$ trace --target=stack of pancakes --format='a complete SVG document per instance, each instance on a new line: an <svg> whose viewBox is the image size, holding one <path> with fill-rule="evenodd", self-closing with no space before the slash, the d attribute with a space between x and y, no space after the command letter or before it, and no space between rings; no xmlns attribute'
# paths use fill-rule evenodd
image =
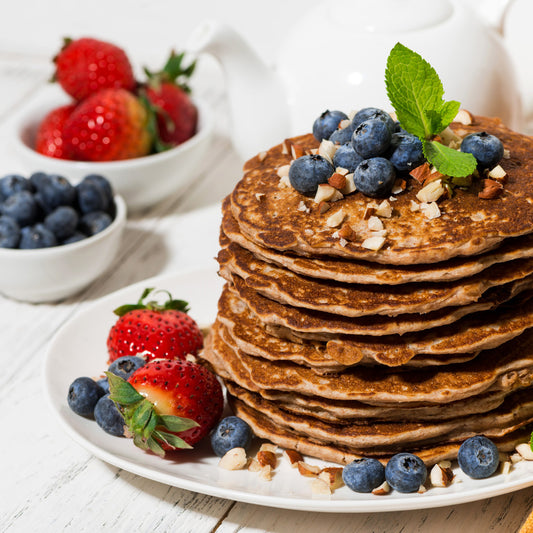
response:
<svg viewBox="0 0 533 533"><path fill-rule="evenodd" d="M319 147L311 135L294 138L246 162L243 178L224 202L219 255L220 274L227 282L220 297L217 317L202 356L225 381L231 408L251 425L256 435L305 454L344 464L361 456L385 459L402 450L417 454L429 464L455 456L462 441L479 433L488 436L504 451L527 438L527 426L533 419L533 158L533 139L512 132L495 120L476 117L472 125L451 124L459 135L482 130L498 136L510 155L500 163L507 173L503 194L490 200L478 197L483 179L439 201L440 217L430 219L412 205L420 203L416 195L423 185L408 177L406 189L388 200L393 214L382 219L386 232L384 246L374 250L361 245L369 234L367 213L379 202L356 191L325 207L280 181L280 169L294 158L287 146L301 154ZM343 222L353 229L351 241L339 237L339 227L329 227L327 218L342 208Z"/></svg>

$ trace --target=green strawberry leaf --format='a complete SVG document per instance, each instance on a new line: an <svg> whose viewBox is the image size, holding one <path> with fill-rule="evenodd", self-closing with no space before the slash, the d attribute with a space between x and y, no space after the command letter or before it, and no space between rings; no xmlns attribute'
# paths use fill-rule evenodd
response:
<svg viewBox="0 0 533 533"><path fill-rule="evenodd" d="M192 449L192 447L182 439L174 434L159 430L157 433L157 439L164 442L175 449Z"/></svg>
<svg viewBox="0 0 533 533"><path fill-rule="evenodd" d="M162 424L170 431L176 433L190 429L194 427L198 427L199 425L195 420L189 419L176 416L168 415L160 415L160 419Z"/></svg>
<svg viewBox="0 0 533 533"><path fill-rule="evenodd" d="M104 372L108 379L110 391L110 396L111 400L124 406L129 406L135 404L140 401L144 400L144 397L136 391L132 385L120 377L110 372Z"/></svg>
<svg viewBox="0 0 533 533"><path fill-rule="evenodd" d="M461 152L434 141L423 140L423 148L426 159L432 163L441 174L453 177L465 177L471 174L475 171L477 164L475 157L468 153Z"/></svg>
<svg viewBox="0 0 533 533"><path fill-rule="evenodd" d="M143 309L150 309L155 311L172 310L178 310L187 313L189 310L188 302L178 299L173 299L170 292L162 289L154 292L155 288L146 288L137 303L133 304L125 304L118 307L113 311L117 316L122 316L131 311ZM157 294L158 293L164 293L168 296L167 300L162 303L156 300L145 301L146 299L151 293Z"/></svg>

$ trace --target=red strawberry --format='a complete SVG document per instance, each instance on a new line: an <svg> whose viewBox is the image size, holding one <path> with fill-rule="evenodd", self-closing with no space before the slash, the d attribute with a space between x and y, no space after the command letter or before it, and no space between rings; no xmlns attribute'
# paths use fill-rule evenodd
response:
<svg viewBox="0 0 533 533"><path fill-rule="evenodd" d="M160 151L182 143L194 135L197 127L198 115L197 109L189 97L190 90L184 80L192 75L195 67L195 61L183 70L181 64L185 53L177 55L173 52L162 71L155 73L145 70L149 80L143 91L156 114L158 135L161 144L156 144L156 150Z"/></svg>
<svg viewBox="0 0 533 533"><path fill-rule="evenodd" d="M151 150L152 138L147 128L148 118L148 112L139 99L131 93L123 89L104 89L81 101L64 124L63 137L66 148L72 155L73 159L84 161L109 161L133 158L147 155Z"/></svg>
<svg viewBox="0 0 533 533"><path fill-rule="evenodd" d="M148 358L184 359L187 354L196 355L203 346L203 339L201 331L196 323L187 313L187 302L173 299L168 292L168 299L163 305L155 301L143 301L154 289L145 289L137 304L125 305L115 309L115 313L120 317L110 331L107 340L107 345L110 363L123 355L135 355L140 352L149 351Z"/></svg>
<svg viewBox="0 0 533 533"><path fill-rule="evenodd" d="M61 50L54 59L56 69L54 77L65 91L77 100L81 100L102 89L108 88L134 90L136 83L130 62L125 52L120 48L110 43L91 38L82 38L74 40L67 37Z"/></svg>
<svg viewBox="0 0 533 533"><path fill-rule="evenodd" d="M39 125L36 136L35 147L36 151L44 155L55 158L66 159L70 159L68 152L65 148L63 137L63 130L65 122L70 116L76 106L75 104L69 104L55 109L48 113Z"/></svg>
<svg viewBox="0 0 533 533"><path fill-rule="evenodd" d="M183 360L153 360L134 372L127 382L119 377L107 372L110 386L111 398L117 405L123 414L127 426L134 439L135 444L145 450L150 450L159 455L164 455L165 451L191 447L207 435L220 418L223 408L223 395L221 385L213 373L199 364Z"/></svg>

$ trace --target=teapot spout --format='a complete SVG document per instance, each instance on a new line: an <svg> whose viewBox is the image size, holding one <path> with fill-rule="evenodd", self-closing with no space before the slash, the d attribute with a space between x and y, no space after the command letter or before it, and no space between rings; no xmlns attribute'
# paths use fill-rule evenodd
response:
<svg viewBox="0 0 533 533"><path fill-rule="evenodd" d="M232 124L231 137L236 150L243 159L247 159L290 136L290 120L287 99L281 80L262 60L239 34L229 26L209 19L194 29L187 44L187 50L195 54L205 53L214 56L220 64L223 72L227 90Z"/></svg>

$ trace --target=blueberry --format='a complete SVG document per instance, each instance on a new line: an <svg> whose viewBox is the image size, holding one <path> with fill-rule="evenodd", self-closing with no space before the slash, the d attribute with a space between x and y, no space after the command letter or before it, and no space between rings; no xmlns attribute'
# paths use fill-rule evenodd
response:
<svg viewBox="0 0 533 533"><path fill-rule="evenodd" d="M300 157L294 160L290 167L289 174L289 179L293 188L299 192L306 195L315 195L319 184L327 182L329 178L334 172L334 167L322 156L313 154Z"/></svg>
<svg viewBox="0 0 533 533"><path fill-rule="evenodd" d="M394 133L391 138L391 142L389 151L387 156L397 171L409 171L415 168L424 162L425 160L422 143L416 136L408 133Z"/></svg>
<svg viewBox="0 0 533 533"><path fill-rule="evenodd" d="M312 129L313 135L318 141L322 141L324 139L329 139L332 134L337 128L340 122L348 118L346 114L341 111L335 110L326 110L314 121Z"/></svg>
<svg viewBox="0 0 533 533"><path fill-rule="evenodd" d="M395 179L395 171L393 165L388 159L378 157L364 160L359 164L354 173L354 183L357 189L367 196L374 197L386 197L390 195Z"/></svg>
<svg viewBox="0 0 533 533"><path fill-rule="evenodd" d="M94 409L97 402L104 394L104 390L92 379L88 377L78 377L70 386L68 392L67 401L70 408L78 415L92 418L94 415Z"/></svg>
<svg viewBox="0 0 533 533"><path fill-rule="evenodd" d="M106 394L98 400L94 408L94 417L99 427L100 427L106 432L114 436L124 436L124 431L125 423L124 418L114 403L110 398L109 394Z"/></svg>
<svg viewBox="0 0 533 533"><path fill-rule="evenodd" d="M351 144L345 144L338 147L334 155L333 159L333 163L334 167L341 167L346 169L350 171L350 172L354 172L359 164L363 159L360 155L356 152Z"/></svg>
<svg viewBox="0 0 533 533"><path fill-rule="evenodd" d="M38 206L32 194L27 191L23 191L12 194L0 206L1 213L10 217L17 221L20 227L26 226L32 224L36 221L39 211Z"/></svg>
<svg viewBox="0 0 533 533"><path fill-rule="evenodd" d="M138 369L144 366L146 362L143 358L136 356L122 356L113 361L110 365L108 371L126 380Z"/></svg>
<svg viewBox="0 0 533 533"><path fill-rule="evenodd" d="M368 107L362 109L355 114L352 120L353 128L355 129L364 121L377 119L385 123L392 134L396 131L396 123L388 113L378 108L372 107Z"/></svg>
<svg viewBox="0 0 533 533"><path fill-rule="evenodd" d="M38 223L33 226L27 226L22 228L21 233L21 237L19 245L20 249L35 249L56 246L58 243L54 234L41 223Z"/></svg>
<svg viewBox="0 0 533 533"><path fill-rule="evenodd" d="M461 469L470 477L476 479L486 478L492 475L498 467L499 463L499 453L495 444L489 439L483 436L474 436L463 442L459 449L458 456L458 462Z"/></svg>
<svg viewBox="0 0 533 533"><path fill-rule="evenodd" d="M343 145L350 142L354 129L354 125L352 121L348 126L343 128L339 128L334 131L328 139L335 144Z"/></svg>
<svg viewBox="0 0 533 533"><path fill-rule="evenodd" d="M406 493L416 492L426 480L427 474L427 469L424 463L418 456L408 453L398 453L391 458L388 462L385 469L385 474L386 480L391 487L399 492Z"/></svg>
<svg viewBox="0 0 533 533"><path fill-rule="evenodd" d="M87 238L87 235L79 231L75 231L71 236L65 239L60 243L64 245L67 244L71 244L77 242L78 242Z"/></svg>
<svg viewBox="0 0 533 533"><path fill-rule="evenodd" d="M342 478L344 482L351 490L362 493L368 493L382 484L385 480L385 468L378 460L369 458L354 460L353 462L345 466L342 473Z"/></svg>
<svg viewBox="0 0 533 533"><path fill-rule="evenodd" d="M36 191L40 191L47 180L49 180L49 176L45 172L39 171L30 175L29 180L32 185Z"/></svg>
<svg viewBox="0 0 533 533"><path fill-rule="evenodd" d="M485 132L477 132L466 136L463 140L460 148L462 152L471 153L477 161L479 167L483 169L488 168L494 168L503 157L504 150L502 142L497 137Z"/></svg>
<svg viewBox="0 0 533 533"><path fill-rule="evenodd" d="M61 205L73 206L77 196L75 187L65 178L59 175L53 174L42 180L41 186L37 190L42 200L43 206L46 212L50 212Z"/></svg>
<svg viewBox="0 0 533 533"><path fill-rule="evenodd" d="M73 207L67 206L60 206L45 217L44 224L56 237L57 241L63 241L73 235L76 230L79 220L79 216L77 212Z"/></svg>
<svg viewBox="0 0 533 533"><path fill-rule="evenodd" d="M19 243L20 239L20 228L17 222L12 218L8 216L4 215L0 215L0 248L18 248Z"/></svg>
<svg viewBox="0 0 533 533"><path fill-rule="evenodd" d="M380 156L386 152L390 145L392 134L386 123L378 119L370 119L359 124L355 129L351 141L354 148L364 159Z"/></svg>
<svg viewBox="0 0 533 533"><path fill-rule="evenodd" d="M16 174L12 174L0 178L0 199L4 200L14 194L22 191L33 192L33 187L29 180L23 176Z"/></svg>
<svg viewBox="0 0 533 533"><path fill-rule="evenodd" d="M106 228L111 224L112 220L111 216L107 213L99 211L95 211L84 215L80 218L79 228L81 232L91 236L102 231Z"/></svg>
<svg viewBox="0 0 533 533"><path fill-rule="evenodd" d="M88 175L76 186L80 211L84 214L96 211L103 211L108 213L112 213L114 201L113 200L113 194L111 186L108 180L102 176L98 175Z"/></svg>
<svg viewBox="0 0 533 533"><path fill-rule="evenodd" d="M249 425L243 420L236 416L228 416L220 421L211 434L211 445L214 452L217 456L222 457L228 451L237 447L248 449L253 437L252 431Z"/></svg>
<svg viewBox="0 0 533 533"><path fill-rule="evenodd" d="M106 394L109 394L110 391L108 378L106 377L105 377L97 380L98 385L104 390Z"/></svg>

